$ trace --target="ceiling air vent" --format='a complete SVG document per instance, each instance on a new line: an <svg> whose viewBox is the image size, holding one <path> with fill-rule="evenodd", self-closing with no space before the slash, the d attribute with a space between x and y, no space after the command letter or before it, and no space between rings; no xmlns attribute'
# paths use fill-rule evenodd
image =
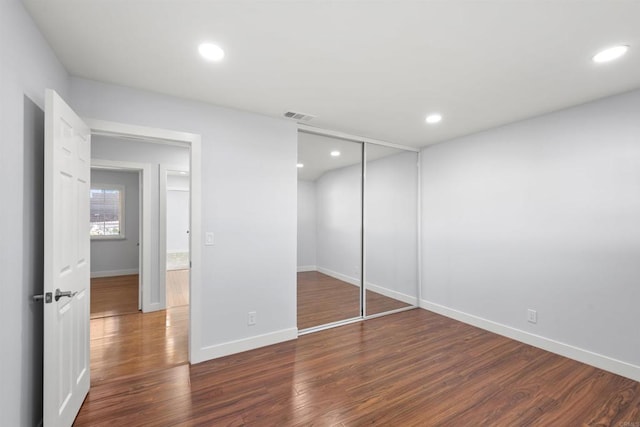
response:
<svg viewBox="0 0 640 427"><path fill-rule="evenodd" d="M309 121L314 118L316 117L314 116L309 114L291 111L288 111L284 113L284 117L292 119L299 121Z"/></svg>

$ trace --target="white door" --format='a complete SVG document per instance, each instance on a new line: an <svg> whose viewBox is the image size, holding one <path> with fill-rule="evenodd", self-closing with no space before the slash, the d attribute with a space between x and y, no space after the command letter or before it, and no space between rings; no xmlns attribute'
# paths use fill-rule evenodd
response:
<svg viewBox="0 0 640 427"><path fill-rule="evenodd" d="M190 194L189 196L188 185L186 188L174 189L168 189L166 195L166 208L167 228L166 232L167 238L167 255L173 259L168 269L185 269L189 268L188 264L189 256L189 212Z"/></svg>
<svg viewBox="0 0 640 427"><path fill-rule="evenodd" d="M44 289L44 323L43 422L45 427L71 426L89 390L90 384L89 359L90 257L89 216L90 156L90 130L60 97L56 92L47 89L45 103L45 162Z"/></svg>

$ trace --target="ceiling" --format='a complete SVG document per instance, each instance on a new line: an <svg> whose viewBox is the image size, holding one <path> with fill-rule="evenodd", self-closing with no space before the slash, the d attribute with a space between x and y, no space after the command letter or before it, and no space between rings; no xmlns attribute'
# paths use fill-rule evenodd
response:
<svg viewBox="0 0 640 427"><path fill-rule="evenodd" d="M277 117L290 110L316 115L309 125L419 147L640 87L640 1L600 0L554 0L328 1L310 0L286 1L255 0L211 1L174 0L24 0L26 7L71 75L139 88ZM614 63L594 64L590 58L601 49L619 43L631 45L629 54ZM217 42L225 51L227 57L219 63L204 62L197 52L198 43L205 41ZM445 117L437 126L424 123L425 115L437 111Z"/></svg>

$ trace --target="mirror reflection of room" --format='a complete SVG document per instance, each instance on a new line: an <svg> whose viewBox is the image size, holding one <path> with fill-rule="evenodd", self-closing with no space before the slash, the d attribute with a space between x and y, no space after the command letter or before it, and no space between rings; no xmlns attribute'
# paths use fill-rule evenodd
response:
<svg viewBox="0 0 640 427"><path fill-rule="evenodd" d="M362 163L362 143L348 141L300 132L298 142L298 278L297 286L298 308L298 329L302 330L361 316L361 275Z"/></svg>
<svg viewBox="0 0 640 427"><path fill-rule="evenodd" d="M303 330L342 321L407 309L418 305L418 267L417 263L418 153L383 145L355 142L331 137L299 132L298 144L298 329ZM363 151L366 165L363 169ZM360 273L364 266L365 274Z"/></svg>
<svg viewBox="0 0 640 427"><path fill-rule="evenodd" d="M417 254L418 242L417 237L418 153L374 144L366 144L365 216L365 279L366 297L365 312L367 316L383 313L418 305L418 277Z"/></svg>

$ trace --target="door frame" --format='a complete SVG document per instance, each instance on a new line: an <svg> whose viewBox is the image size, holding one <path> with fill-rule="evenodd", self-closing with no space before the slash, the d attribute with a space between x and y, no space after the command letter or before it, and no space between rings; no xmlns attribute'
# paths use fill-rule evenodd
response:
<svg viewBox="0 0 640 427"><path fill-rule="evenodd" d="M152 168L151 164L122 161L117 161L91 158L91 169L135 172L139 172L139 198L141 202L138 216L139 228L139 293L138 308L145 312L155 311L162 308L155 307L150 298L151 292L151 257L149 248L151 247L151 172Z"/></svg>
<svg viewBox="0 0 640 427"><path fill-rule="evenodd" d="M160 272L159 279L161 295L164 295L165 308L167 306L166 297L167 257L167 192L168 188L167 183L168 172L172 171L187 172L190 176L190 171L185 171L183 167L170 165L161 164L159 175L159 225L160 229L159 236L159 251L162 256L160 258ZM189 187L189 197L191 200L191 181ZM191 236L192 232L189 228L189 239L191 242Z"/></svg>
<svg viewBox="0 0 640 427"><path fill-rule="evenodd" d="M201 226L202 222L201 214L202 208L201 195L202 191L201 160L201 136L197 134L128 124L88 118L83 118L93 135L113 137L163 144L188 147L190 163L189 171L190 183L190 239L189 252L191 267L189 276L189 312L188 347L189 361L199 360L201 351L201 325L197 320L201 318L201 306L192 302L201 300L202 264ZM166 298L161 295L160 298L166 302Z"/></svg>

